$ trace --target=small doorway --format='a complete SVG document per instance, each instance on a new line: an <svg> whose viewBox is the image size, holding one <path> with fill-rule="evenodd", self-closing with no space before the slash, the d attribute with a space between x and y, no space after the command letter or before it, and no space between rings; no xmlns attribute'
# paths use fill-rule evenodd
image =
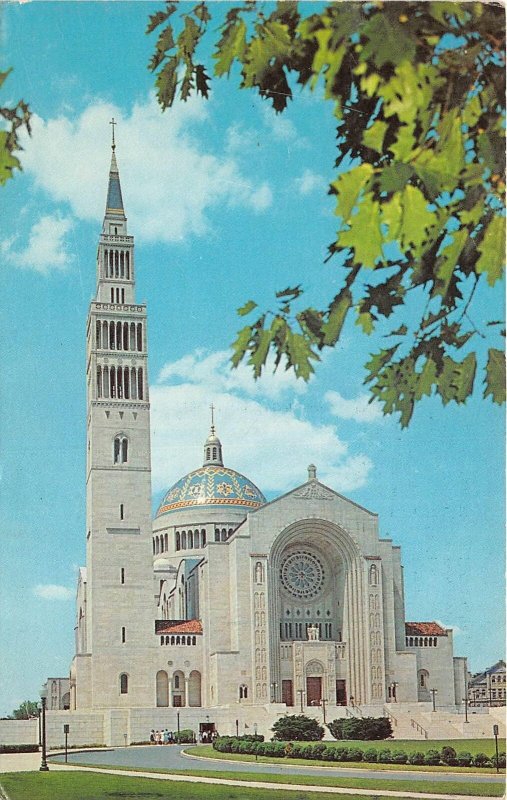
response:
<svg viewBox="0 0 507 800"><path fill-rule="evenodd" d="M347 702L346 681L344 680L336 680L336 704L342 706L346 706Z"/></svg>
<svg viewBox="0 0 507 800"><path fill-rule="evenodd" d="M322 697L322 677L308 676L306 680L307 688L307 706L315 706L320 704Z"/></svg>
<svg viewBox="0 0 507 800"><path fill-rule="evenodd" d="M293 691L293 687L292 680L282 680L282 702L287 706L294 706Z"/></svg>
<svg viewBox="0 0 507 800"><path fill-rule="evenodd" d="M215 723L211 722L200 722L199 725L199 742L204 744L212 742L215 737L217 733Z"/></svg>

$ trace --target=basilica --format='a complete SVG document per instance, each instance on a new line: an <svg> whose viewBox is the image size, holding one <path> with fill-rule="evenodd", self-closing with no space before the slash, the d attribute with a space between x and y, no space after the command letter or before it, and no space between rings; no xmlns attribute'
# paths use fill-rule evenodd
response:
<svg viewBox="0 0 507 800"><path fill-rule="evenodd" d="M319 482L316 466L301 466L301 484L268 503L259 487L228 465L226 441L223 447L212 417L200 464L189 464L190 471L167 490L153 521L151 511L150 413L146 306L135 301L136 263L133 235L129 236L113 140L105 215L97 249L95 298L91 302L87 322L86 563L78 577L74 656L70 671L70 715L92 740L111 744L143 740L151 727L176 727L176 718L195 730L205 723L226 734L254 724L267 727L282 713L309 712L325 704L331 719L357 708L378 717L392 703L431 703L438 691L439 707L456 708L466 691L466 658L454 657L452 631L432 621L406 622L401 549L390 539L380 538L378 516Z"/></svg>

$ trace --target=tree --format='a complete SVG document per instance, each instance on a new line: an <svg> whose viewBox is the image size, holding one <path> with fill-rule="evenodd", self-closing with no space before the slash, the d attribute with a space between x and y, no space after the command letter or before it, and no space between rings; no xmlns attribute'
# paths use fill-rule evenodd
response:
<svg viewBox="0 0 507 800"><path fill-rule="evenodd" d="M392 726L390 720L385 717L374 718L372 717L365 717L361 718L345 718L333 720L328 724L328 728L332 736L336 739L369 740L380 740L388 738L392 736Z"/></svg>
<svg viewBox="0 0 507 800"><path fill-rule="evenodd" d="M273 739L277 741L320 741L324 735L324 728L318 724L317 719L312 719L303 715L289 715L279 718L273 725L272 730L274 734Z"/></svg>
<svg viewBox="0 0 507 800"><path fill-rule="evenodd" d="M36 717L38 714L38 705L37 701L26 700L22 702L18 708L13 711L12 716L15 719L28 719L32 717Z"/></svg>
<svg viewBox="0 0 507 800"><path fill-rule="evenodd" d="M194 92L208 98L212 71L215 77L238 75L240 88L254 89L280 113L287 107L296 84L311 91L321 90L337 119L337 161L328 192L335 197L338 226L335 240L329 244L329 259L339 257L341 288L325 308L304 307L301 284L277 292L274 309L261 311L252 299L237 311L241 317L253 314L257 317L240 330L233 346L233 366L246 359L258 378L271 351L275 356L275 367L283 365L308 381L321 350L337 345L346 319L352 316L361 332L385 336L389 342L374 353L366 366L365 382L388 414L398 411L402 427L409 423L416 403L424 396L439 395L443 403L464 403L476 386L479 355L473 347L480 338L492 344L482 364L483 395L498 404L505 402L504 322L495 316L480 324L473 319L473 302L479 287L493 287L503 275L505 246L504 43L504 10L499 4L476 2L376 2L334 2L319 12L304 15L297 2L279 2L268 16L265 5L251 2L228 8L215 45L213 70L200 58L201 45L210 25L212 4L202 2L173 19L178 4L167 1L165 8L150 17L147 32L160 31L149 67L156 75L157 98L163 110Z"/></svg>
<svg viewBox="0 0 507 800"><path fill-rule="evenodd" d="M19 129L24 127L29 134L31 131L30 123L31 113L27 104L22 99L14 106L6 106L0 107L0 116L7 124L7 130L0 130L0 185L5 184L8 179L13 177L13 173L14 169L21 169L21 165L19 160L13 153L22 149L19 143L18 133ZM0 72L0 88L2 87L11 70L4 72Z"/></svg>

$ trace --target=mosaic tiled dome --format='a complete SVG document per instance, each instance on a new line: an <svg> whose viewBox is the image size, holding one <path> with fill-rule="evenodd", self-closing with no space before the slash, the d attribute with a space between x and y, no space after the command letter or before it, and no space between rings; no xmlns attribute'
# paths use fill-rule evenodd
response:
<svg viewBox="0 0 507 800"><path fill-rule="evenodd" d="M241 474L222 465L206 464L202 467L189 473L174 484L166 494L157 512L157 517L178 510L191 507L233 507L238 510L242 509L246 511L258 508L266 502L262 492L249 480Z"/></svg>

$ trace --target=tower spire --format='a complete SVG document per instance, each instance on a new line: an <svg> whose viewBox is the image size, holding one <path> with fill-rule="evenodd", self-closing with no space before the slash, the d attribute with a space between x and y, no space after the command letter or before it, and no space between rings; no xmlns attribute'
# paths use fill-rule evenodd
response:
<svg viewBox="0 0 507 800"><path fill-rule="evenodd" d="M115 127L117 124L113 117L109 124L112 126L112 143L111 145L112 151L107 198L106 203L106 217L112 217L118 219L125 220L125 216L118 168L115 151L116 147L115 136Z"/></svg>

